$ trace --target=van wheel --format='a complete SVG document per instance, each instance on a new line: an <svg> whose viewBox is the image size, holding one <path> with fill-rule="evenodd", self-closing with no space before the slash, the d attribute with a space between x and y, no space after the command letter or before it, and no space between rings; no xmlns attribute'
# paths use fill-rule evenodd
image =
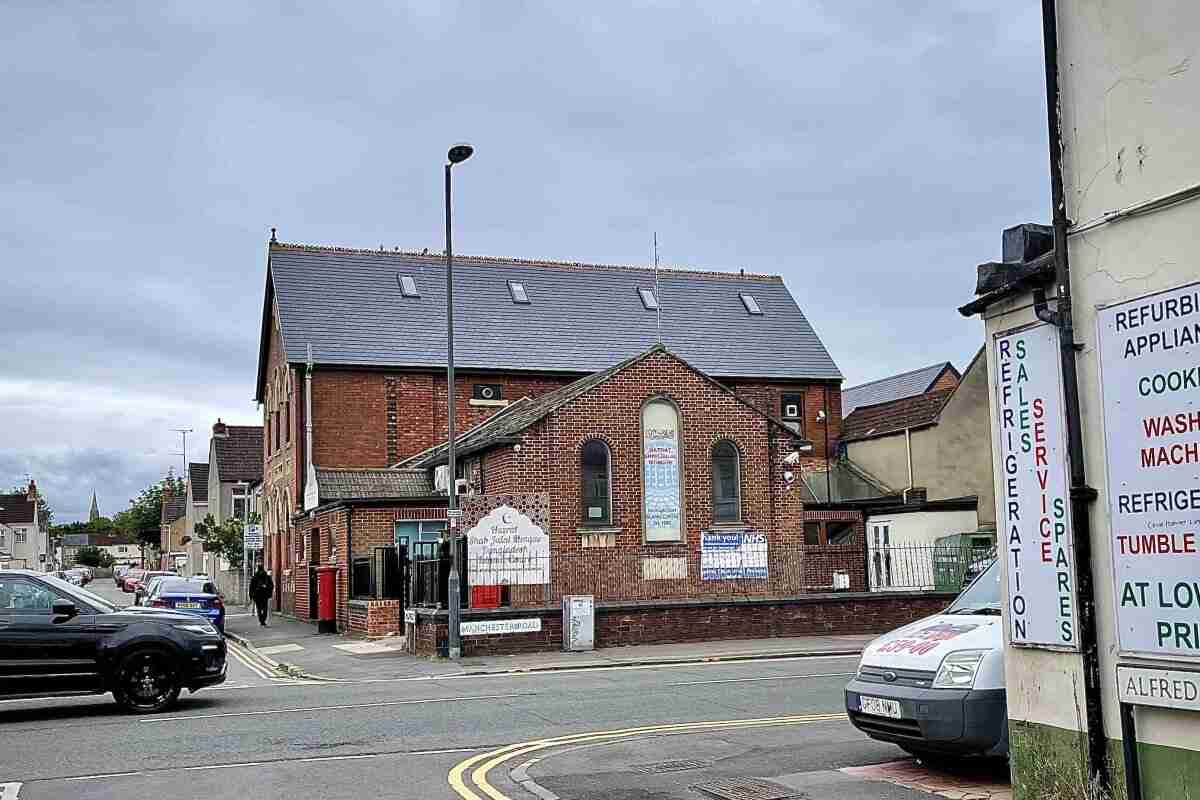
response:
<svg viewBox="0 0 1200 800"><path fill-rule="evenodd" d="M154 713L168 709L177 701L181 691L176 667L172 658L162 651L153 649L141 649L133 652L123 658L117 670L113 693L118 704L127 711L135 713Z"/></svg>

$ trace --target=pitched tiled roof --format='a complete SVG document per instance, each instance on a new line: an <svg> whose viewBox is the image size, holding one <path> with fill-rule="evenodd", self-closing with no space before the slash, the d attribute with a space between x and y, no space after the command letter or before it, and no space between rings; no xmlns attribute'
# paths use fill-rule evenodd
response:
<svg viewBox="0 0 1200 800"><path fill-rule="evenodd" d="M219 475L222 482L237 481L261 481L263 476L263 426L242 426L226 425L228 435L224 437L214 435L213 440Z"/></svg>
<svg viewBox="0 0 1200 800"><path fill-rule="evenodd" d="M329 469L317 467L316 471L319 491L319 499L322 504L332 501L358 499L424 498L433 496L435 492L428 471L421 469Z"/></svg>
<svg viewBox="0 0 1200 800"><path fill-rule="evenodd" d="M842 424L842 440L847 441L874 437L927 425L933 423L954 390L947 389L869 406L858 407Z"/></svg>
<svg viewBox="0 0 1200 800"><path fill-rule="evenodd" d="M0 494L0 523L13 525L33 522L36 510L36 503L28 501L26 494Z"/></svg>
<svg viewBox="0 0 1200 800"><path fill-rule="evenodd" d="M186 497L182 494L174 494L165 497L162 507L160 521L163 523L171 523L185 516L186 512Z"/></svg>
<svg viewBox="0 0 1200 800"><path fill-rule="evenodd" d="M858 407L888 402L926 393L945 369L955 370L951 362L940 362L929 366L874 381L854 387L850 387L842 389L842 414L845 419Z"/></svg>
<svg viewBox="0 0 1200 800"><path fill-rule="evenodd" d="M605 369L591 374L558 389L534 398L522 397L480 424L456 438L456 451L463 455L510 441L519 433L573 400L590 391L623 370L653 353L663 352L673 357L742 404L749 412L766 418L790 435L799 438L782 420L765 413L668 350L664 345L656 345L647 350ZM427 468L437 465L446 459L447 444L441 444L414 455L399 466Z"/></svg>
<svg viewBox="0 0 1200 800"><path fill-rule="evenodd" d="M194 463L189 463L189 481L194 503L206 503L208 499L208 488L209 466L207 463Z"/></svg>
<svg viewBox="0 0 1200 800"><path fill-rule="evenodd" d="M455 256L456 365L462 368L591 373L642 351L657 340L657 313L644 307L636 289L655 287L655 271L650 268L463 256ZM273 244L270 248L264 322L273 302L278 309L287 361L304 363L309 343L317 364L445 368L445 265L443 255ZM707 374L722 377L840 379L841 373L779 276L663 269L657 275L664 344ZM529 304L514 303L507 284L511 281L523 283ZM420 297L402 297L398 276L411 276ZM751 315L738 295L752 294L763 314ZM265 349L260 350L258 394L263 392Z"/></svg>

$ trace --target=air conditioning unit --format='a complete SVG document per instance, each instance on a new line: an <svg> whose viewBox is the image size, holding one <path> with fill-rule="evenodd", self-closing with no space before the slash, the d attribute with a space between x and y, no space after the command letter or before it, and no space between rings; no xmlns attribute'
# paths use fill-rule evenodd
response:
<svg viewBox="0 0 1200 800"><path fill-rule="evenodd" d="M469 486L467 479L460 478L455 481L456 495L464 495L468 494Z"/></svg>
<svg viewBox="0 0 1200 800"><path fill-rule="evenodd" d="M448 493L449 481L449 469L448 465L441 465L434 468L434 488L436 493Z"/></svg>

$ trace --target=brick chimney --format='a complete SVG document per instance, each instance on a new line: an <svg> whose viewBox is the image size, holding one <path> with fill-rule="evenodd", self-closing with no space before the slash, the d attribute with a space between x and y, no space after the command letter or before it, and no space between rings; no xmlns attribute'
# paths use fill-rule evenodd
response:
<svg viewBox="0 0 1200 800"><path fill-rule="evenodd" d="M36 502L39 496L35 481L31 478L27 492L27 500L30 502Z"/></svg>
<svg viewBox="0 0 1200 800"><path fill-rule="evenodd" d="M213 426L212 429L213 436L217 438L228 438L228 433L226 424L222 422L219 417L217 421Z"/></svg>

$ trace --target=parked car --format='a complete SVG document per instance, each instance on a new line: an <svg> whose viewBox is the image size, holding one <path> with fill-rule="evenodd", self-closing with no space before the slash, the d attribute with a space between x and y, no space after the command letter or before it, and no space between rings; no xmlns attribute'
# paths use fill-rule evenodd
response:
<svg viewBox="0 0 1200 800"><path fill-rule="evenodd" d="M7 655L0 662L0 697L36 697L66 694L99 694L111 692L121 707L133 712L157 712L173 706L184 688L191 692L222 683L226 677L226 645L221 635L211 624L192 615L163 610L119 609L98 595L50 575L27 570L0 570L0 651Z"/></svg>
<svg viewBox="0 0 1200 800"><path fill-rule="evenodd" d="M143 605L151 582L154 578L170 576L178 577L178 573L171 571L149 571L142 577L134 588L134 605Z"/></svg>
<svg viewBox="0 0 1200 800"><path fill-rule="evenodd" d="M153 581L144 606L156 608L165 608L188 613L200 615L208 619L219 631L224 632L225 614L224 601L214 582L206 578L188 578L160 577Z"/></svg>
<svg viewBox="0 0 1200 800"><path fill-rule="evenodd" d="M1001 618L1000 564L995 558L945 611L878 637L865 647L856 675L845 688L845 703L851 723L873 739L891 742L918 756L955 755L1007 756L1009 744L1003 662L1003 634Z"/></svg>
<svg viewBox="0 0 1200 800"><path fill-rule="evenodd" d="M68 581L75 585L82 586L86 585L90 580L89 574L85 569L79 568L72 568L65 572Z"/></svg>
<svg viewBox="0 0 1200 800"><path fill-rule="evenodd" d="M119 565L114 567L113 572L114 585L118 588L121 588L123 575L124 576L132 567Z"/></svg>
<svg viewBox="0 0 1200 800"><path fill-rule="evenodd" d="M127 571L122 578L121 588L124 593L132 593L138 583L147 571L139 568L134 568Z"/></svg>
<svg viewBox="0 0 1200 800"><path fill-rule="evenodd" d="M94 574L92 568L87 566L79 566L75 568L82 573L84 580L83 586L86 585L94 580Z"/></svg>

